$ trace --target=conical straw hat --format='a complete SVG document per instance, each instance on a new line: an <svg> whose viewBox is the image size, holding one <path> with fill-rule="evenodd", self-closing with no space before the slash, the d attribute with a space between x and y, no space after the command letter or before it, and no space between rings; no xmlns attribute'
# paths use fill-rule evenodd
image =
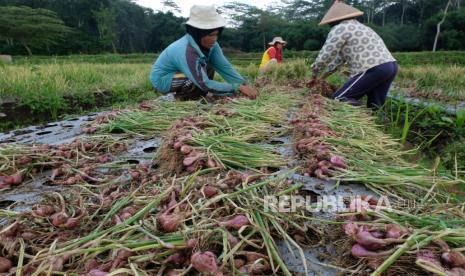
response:
<svg viewBox="0 0 465 276"><path fill-rule="evenodd" d="M343 3L343 2L336 0L335 2L328 11L323 18L319 24L320 25L322 25L341 20L346 19L352 18L363 15L363 12L353 7Z"/></svg>

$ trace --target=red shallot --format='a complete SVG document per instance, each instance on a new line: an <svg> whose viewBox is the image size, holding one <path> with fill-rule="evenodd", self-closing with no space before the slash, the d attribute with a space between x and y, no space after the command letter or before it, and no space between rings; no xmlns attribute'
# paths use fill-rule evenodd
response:
<svg viewBox="0 0 465 276"><path fill-rule="evenodd" d="M356 244L352 246L351 252L354 257L364 258L362 257L380 257L385 256L390 254L390 252L386 252L382 251L380 252L376 252L368 250L361 245L360 244Z"/></svg>
<svg viewBox="0 0 465 276"><path fill-rule="evenodd" d="M0 273L4 273L9 271L12 267L12 263L9 259L2 257L0 257Z"/></svg>
<svg viewBox="0 0 465 276"><path fill-rule="evenodd" d="M218 273L217 259L214 253L213 253L209 251L204 251L206 252L198 252L194 253L191 257L191 263L194 268L198 271L202 273L208 273L214 275Z"/></svg>
<svg viewBox="0 0 465 276"><path fill-rule="evenodd" d="M347 169L347 166L343 161L342 157L336 155L332 155L330 159L331 164L335 166L336 167L343 169Z"/></svg>
<svg viewBox="0 0 465 276"><path fill-rule="evenodd" d="M225 227L234 229L238 230L242 227L250 224L250 223L247 217L243 215L236 215L235 217L229 220L222 222L220 222L220 225Z"/></svg>
<svg viewBox="0 0 465 276"><path fill-rule="evenodd" d="M461 267L465 265L465 257L461 252L457 251L450 251L448 252L444 252L441 257L444 262L448 265L452 267Z"/></svg>
<svg viewBox="0 0 465 276"><path fill-rule="evenodd" d="M207 185L203 189L203 194L204 194L206 198L210 198L216 196L218 193L218 189L216 187Z"/></svg>

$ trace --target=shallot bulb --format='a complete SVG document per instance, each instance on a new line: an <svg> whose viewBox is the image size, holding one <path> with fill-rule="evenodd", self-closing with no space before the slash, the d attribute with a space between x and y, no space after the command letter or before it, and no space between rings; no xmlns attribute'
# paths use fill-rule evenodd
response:
<svg viewBox="0 0 465 276"><path fill-rule="evenodd" d="M101 269L94 269L90 270L87 274L84 275L87 276L105 276L109 274L108 272L100 270Z"/></svg>
<svg viewBox="0 0 465 276"><path fill-rule="evenodd" d="M461 267L465 265L465 257L461 252L457 251L450 251L448 252L444 252L441 257L443 261L447 264L452 267Z"/></svg>
<svg viewBox="0 0 465 276"><path fill-rule="evenodd" d="M387 255L391 254L389 252L385 252L381 251L382 252L376 252L368 250L361 245L360 244L356 244L352 246L351 252L354 257L362 258L365 257L379 257Z"/></svg>
<svg viewBox="0 0 465 276"><path fill-rule="evenodd" d="M0 257L0 273L4 273L9 271L12 267L12 263L9 259L2 257Z"/></svg>
<svg viewBox="0 0 465 276"><path fill-rule="evenodd" d="M59 227L63 225L67 222L68 218L68 216L66 213L62 212L59 212L54 214L49 218L52 220L52 224L57 227Z"/></svg>
<svg viewBox="0 0 465 276"><path fill-rule="evenodd" d="M376 238L368 231L361 229L359 229L355 235L355 239L357 243L361 245L365 248L369 250L376 250L380 249L384 247L388 244L384 239L380 239Z"/></svg>
<svg viewBox="0 0 465 276"><path fill-rule="evenodd" d="M397 239L401 237L403 233L402 229L398 225L394 224L390 224L387 226L387 230L386 237L388 238L392 238Z"/></svg>
<svg viewBox="0 0 465 276"><path fill-rule="evenodd" d="M202 273L207 273L213 275L217 275L218 271L217 260L215 254L209 251L204 251L206 252L198 252L194 253L191 257L191 263L194 268L198 271Z"/></svg>
<svg viewBox="0 0 465 276"><path fill-rule="evenodd" d="M194 239L189 239L186 244L187 247L190 248L194 248L199 244L199 240L197 239L196 239L192 238Z"/></svg>
<svg viewBox="0 0 465 276"><path fill-rule="evenodd" d="M179 253L174 253L174 254L165 259L164 263L170 263L174 264L179 265L183 264L185 260L184 256Z"/></svg>
<svg viewBox="0 0 465 276"><path fill-rule="evenodd" d="M180 149L181 152L186 155L190 153L192 150L192 148L191 147L187 145L183 145Z"/></svg>
<svg viewBox="0 0 465 276"><path fill-rule="evenodd" d="M445 272L443 267L440 262L440 261L436 256L431 250L421 250L417 252L416 264L419 265L433 269L437 271Z"/></svg>
<svg viewBox="0 0 465 276"><path fill-rule="evenodd" d="M341 156L333 155L330 159L331 164L338 168L345 169L347 169L347 165L344 162Z"/></svg>
<svg viewBox="0 0 465 276"><path fill-rule="evenodd" d="M218 190L217 188L213 186L208 186L208 185L203 188L203 194L204 194L206 198L210 198L216 196L218 194Z"/></svg>
<svg viewBox="0 0 465 276"><path fill-rule="evenodd" d="M236 215L235 217L231 219L220 223L221 226L225 226L225 227L234 229L238 230L244 226L249 225L250 223L247 217L243 215Z"/></svg>
<svg viewBox="0 0 465 276"><path fill-rule="evenodd" d="M45 217L49 216L55 212L55 210L53 206L47 205L44 205L40 206L32 212L36 215L40 217Z"/></svg>
<svg viewBox="0 0 465 276"><path fill-rule="evenodd" d="M162 227L165 232L173 232L177 230L183 220L183 216L179 213L177 212L171 213L170 209L160 215L158 219Z"/></svg>

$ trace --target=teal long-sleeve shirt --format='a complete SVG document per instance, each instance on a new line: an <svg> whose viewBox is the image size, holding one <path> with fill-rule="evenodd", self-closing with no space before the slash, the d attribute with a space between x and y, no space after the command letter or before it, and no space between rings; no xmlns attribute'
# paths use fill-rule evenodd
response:
<svg viewBox="0 0 465 276"><path fill-rule="evenodd" d="M163 94L169 93L173 77L177 73L182 73L198 87L206 92L210 92L217 95L230 95L237 91L240 85L247 82L233 67L224 55L218 43L215 43L210 50L208 57L204 55L192 37L188 33L186 35L169 45L160 55L153 65L151 70L150 79L154 87ZM210 80L207 75L206 68L207 63L209 65L225 79L226 83Z"/></svg>

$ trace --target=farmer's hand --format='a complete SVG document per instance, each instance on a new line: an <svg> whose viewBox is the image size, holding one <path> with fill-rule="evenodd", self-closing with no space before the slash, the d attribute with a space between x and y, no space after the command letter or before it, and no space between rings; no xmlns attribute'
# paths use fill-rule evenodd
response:
<svg viewBox="0 0 465 276"><path fill-rule="evenodd" d="M312 75L312 77L310 81L308 82L307 82L306 86L309 88L311 88L318 82L317 77L316 75Z"/></svg>
<svg viewBox="0 0 465 276"><path fill-rule="evenodd" d="M241 85L239 88L240 92L246 96L251 99L255 99L256 98L258 94L257 90L252 87L248 85Z"/></svg>
<svg viewBox="0 0 465 276"><path fill-rule="evenodd" d="M321 78L319 79L324 80L333 74L333 72L325 72L321 77Z"/></svg>

